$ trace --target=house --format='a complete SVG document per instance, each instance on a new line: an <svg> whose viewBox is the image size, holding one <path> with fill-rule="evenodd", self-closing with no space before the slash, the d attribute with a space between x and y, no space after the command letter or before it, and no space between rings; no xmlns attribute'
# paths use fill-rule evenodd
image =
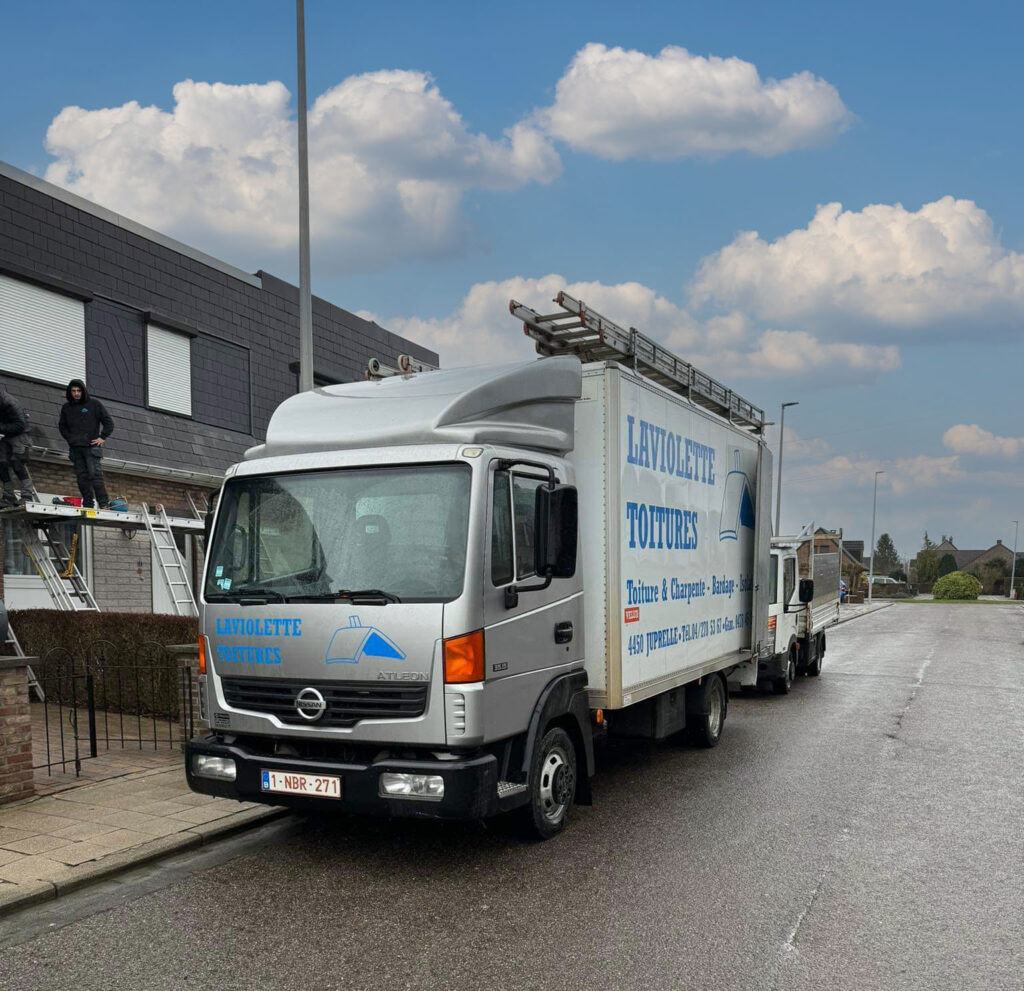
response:
<svg viewBox="0 0 1024 991"><path fill-rule="evenodd" d="M264 438L271 412L298 388L298 288L266 272L248 273L7 164L0 163L0 382L30 411L33 452L32 472L38 492L50 495L78 494L57 420L68 380L81 377L114 417L115 431L103 450L108 491L132 503L163 504L171 515L191 515L219 485L226 468ZM79 526L77 562L101 610L170 611L172 606L159 572L155 583L153 552L145 533ZM315 382L320 385L362 378L370 357L394 366L400 353L436 365L437 355L323 299L313 298ZM9 517L0 526L0 594L10 609L53 605ZM191 536L178 538L194 579L200 556Z"/></svg>
<svg viewBox="0 0 1024 991"><path fill-rule="evenodd" d="M944 557L952 558L956 570L966 572L975 576L981 581L983 594L1004 595L1008 593L1010 577L1013 570L1014 552L999 539L987 549L961 549L956 546L951 536L943 536L942 541L934 547L936 561L941 568ZM1018 553L1015 571L1017 578L1024 576L1024 553Z"/></svg>
<svg viewBox="0 0 1024 991"><path fill-rule="evenodd" d="M864 545L863 541L846 541L841 531L831 531L819 526L815 531L815 553L835 553L842 547L841 570L841 577L847 584L848 588L853 589L857 588L857 576L867 570L860 559Z"/></svg>

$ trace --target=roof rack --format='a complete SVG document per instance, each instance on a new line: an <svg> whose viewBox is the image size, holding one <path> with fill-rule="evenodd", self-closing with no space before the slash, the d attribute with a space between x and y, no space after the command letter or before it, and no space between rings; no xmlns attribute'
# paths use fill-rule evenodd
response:
<svg viewBox="0 0 1024 991"><path fill-rule="evenodd" d="M635 328L624 329L563 290L553 299L562 312L544 315L514 300L510 300L510 312L523 321L525 333L535 340L538 353L543 355L574 354L586 361L615 361L623 363L658 384L756 434L763 434L766 424L764 412Z"/></svg>

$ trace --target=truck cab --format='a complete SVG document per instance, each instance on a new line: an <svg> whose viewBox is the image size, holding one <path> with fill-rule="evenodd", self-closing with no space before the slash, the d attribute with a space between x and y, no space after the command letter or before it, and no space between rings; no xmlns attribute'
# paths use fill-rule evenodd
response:
<svg viewBox="0 0 1024 991"><path fill-rule="evenodd" d="M820 675L826 644L825 628L839 620L839 563L842 534L827 534L830 539L838 538L838 550L833 550L815 535L813 525L794 537L772 537L769 566L768 623L768 647L758 662L758 687L771 690L778 694L788 694L798 674ZM829 550L818 550L819 541Z"/></svg>

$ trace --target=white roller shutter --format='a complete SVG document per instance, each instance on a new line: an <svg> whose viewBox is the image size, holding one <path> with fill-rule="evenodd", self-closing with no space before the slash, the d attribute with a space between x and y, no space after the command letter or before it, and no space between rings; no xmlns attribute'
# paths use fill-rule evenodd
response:
<svg viewBox="0 0 1024 991"><path fill-rule="evenodd" d="M189 336L150 324L147 328L147 379L148 387L147 404L155 408L191 416L191 341Z"/></svg>
<svg viewBox="0 0 1024 991"><path fill-rule="evenodd" d="M79 300L0 274L0 371L64 385L72 378L86 379L84 303Z"/></svg>

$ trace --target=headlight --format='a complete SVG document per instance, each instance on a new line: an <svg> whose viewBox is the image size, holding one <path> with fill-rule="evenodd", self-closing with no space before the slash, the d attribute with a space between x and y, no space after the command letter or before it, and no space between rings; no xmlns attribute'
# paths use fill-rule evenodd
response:
<svg viewBox="0 0 1024 991"><path fill-rule="evenodd" d="M197 776L216 780L235 781L236 777L236 764L234 759L197 754L193 756L192 766L193 772Z"/></svg>
<svg viewBox="0 0 1024 991"><path fill-rule="evenodd" d="M383 772L380 776L380 797L403 798L438 801L444 798L444 778L439 775L430 775Z"/></svg>

